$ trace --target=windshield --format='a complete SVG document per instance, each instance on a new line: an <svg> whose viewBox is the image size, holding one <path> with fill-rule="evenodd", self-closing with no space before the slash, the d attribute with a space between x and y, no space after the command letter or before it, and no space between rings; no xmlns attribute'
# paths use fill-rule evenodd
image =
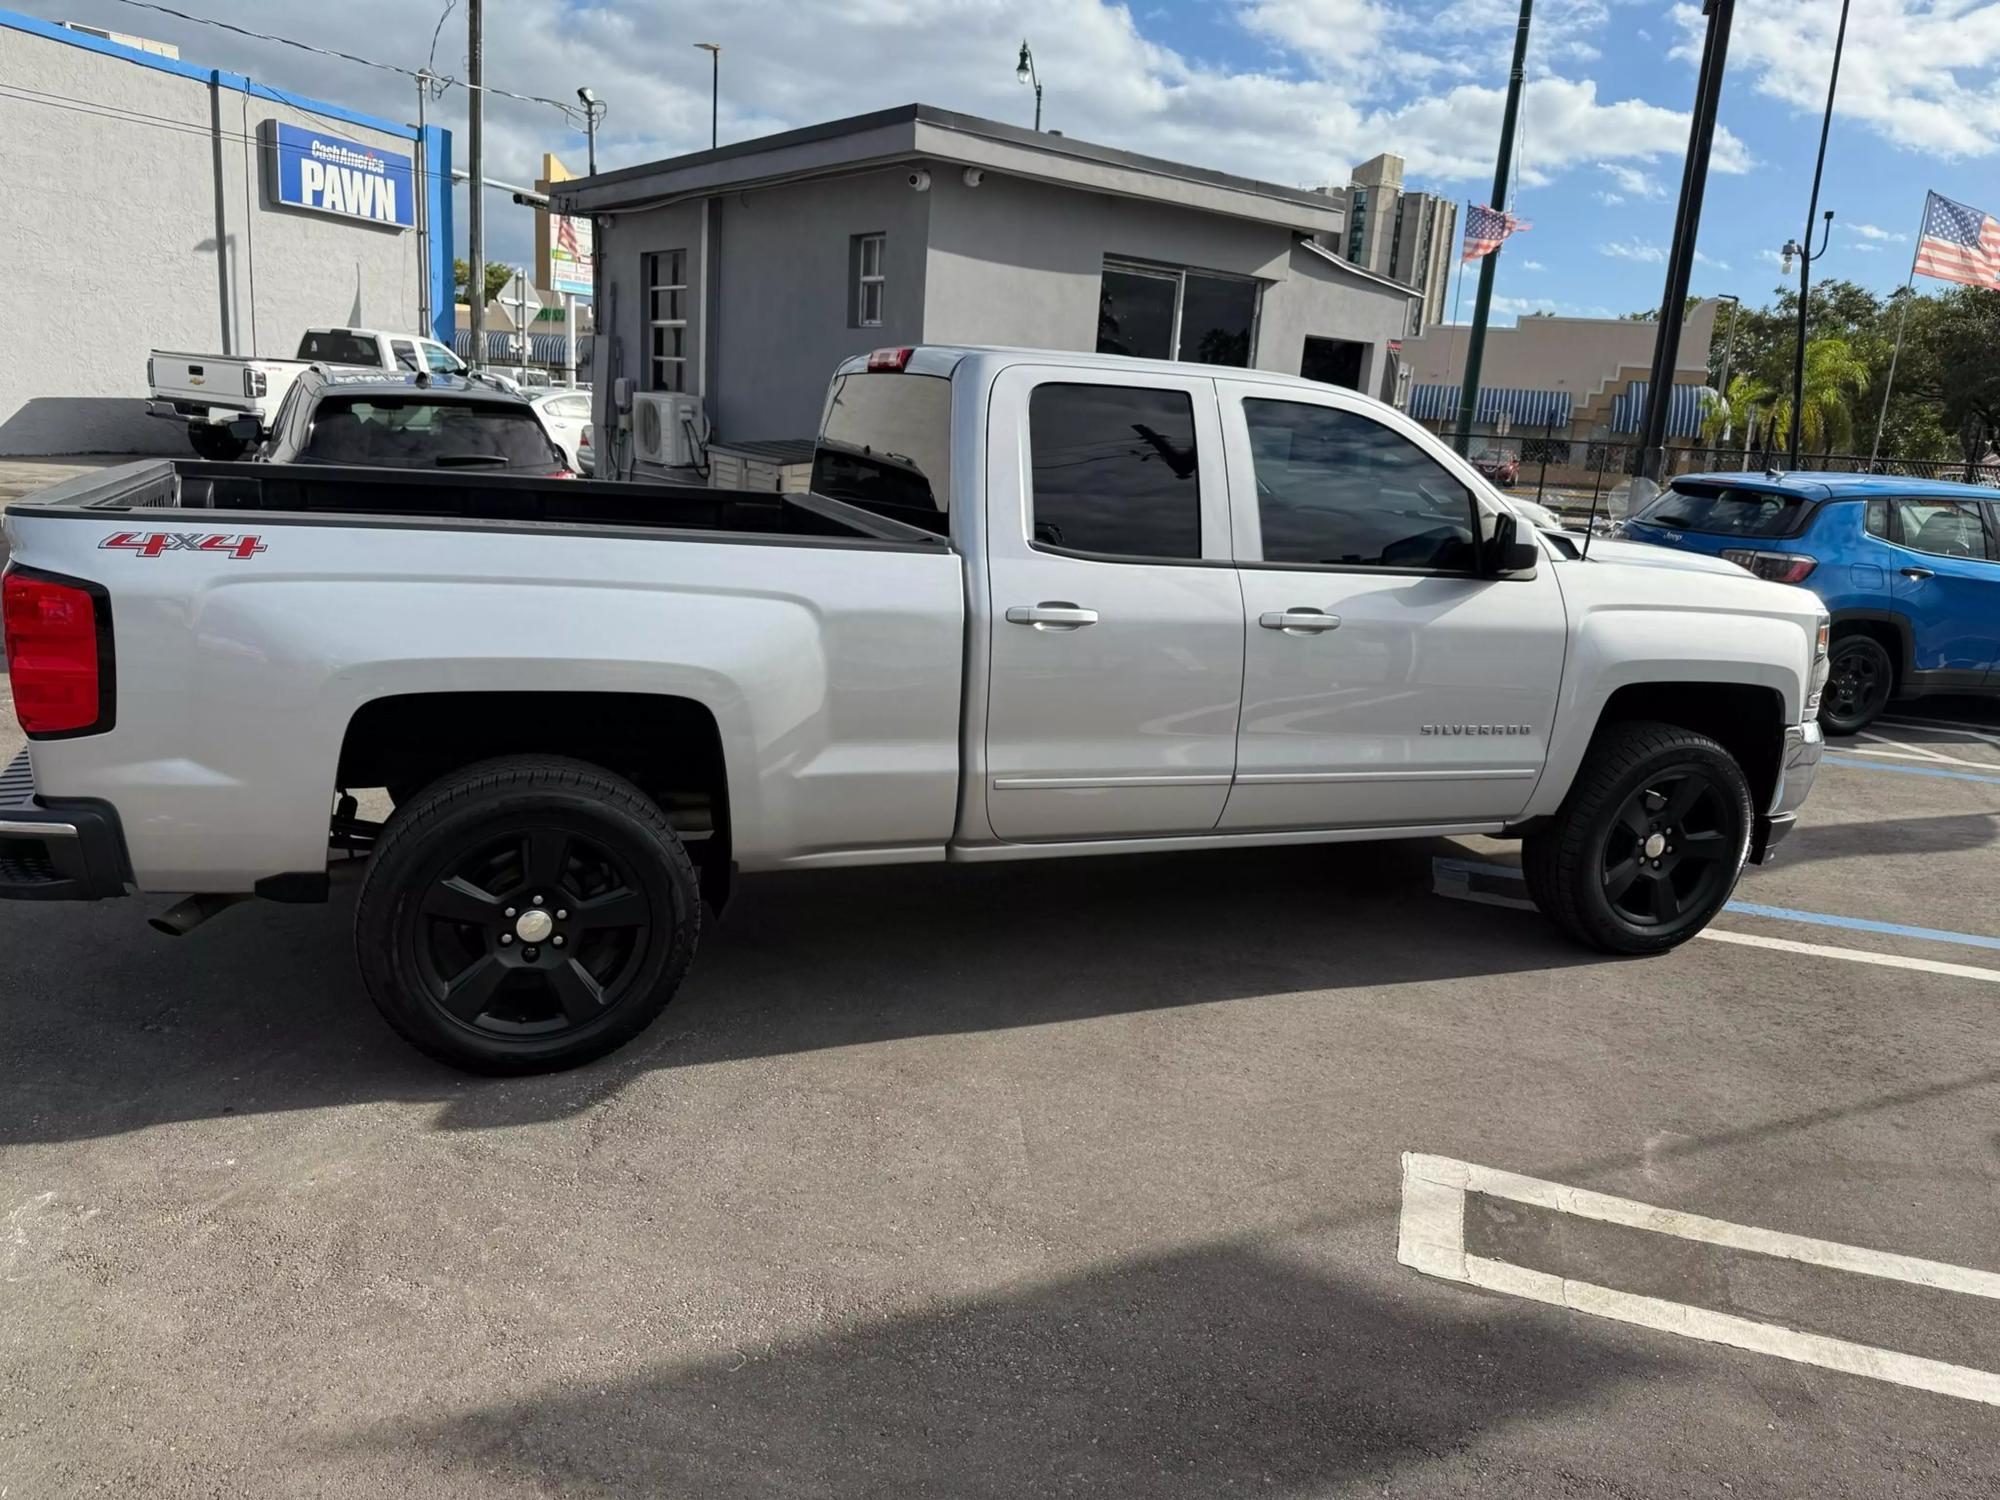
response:
<svg viewBox="0 0 2000 1500"><path fill-rule="evenodd" d="M1764 538L1790 536L1798 529L1810 504L1806 497L1793 492L1714 485L1684 486L1678 484L1664 491L1634 518L1643 523L1702 533Z"/></svg>
<svg viewBox="0 0 2000 1500"><path fill-rule="evenodd" d="M476 467L548 471L558 466L543 424L528 407L431 401L415 396L334 397L321 402L310 438L299 458L300 462L401 467Z"/></svg>
<svg viewBox="0 0 2000 1500"><path fill-rule="evenodd" d="M826 405L812 473L812 491L940 535L949 535L950 485L949 465L951 388L949 378L899 373L852 373L835 378Z"/></svg>

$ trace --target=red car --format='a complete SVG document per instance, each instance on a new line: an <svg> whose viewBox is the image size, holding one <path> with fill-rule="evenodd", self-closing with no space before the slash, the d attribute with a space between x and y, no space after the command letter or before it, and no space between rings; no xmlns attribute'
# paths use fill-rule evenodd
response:
<svg viewBox="0 0 2000 1500"><path fill-rule="evenodd" d="M1504 488L1515 484L1518 480L1519 466L1518 458L1505 455L1488 454L1474 457L1471 461L1479 473L1493 483Z"/></svg>

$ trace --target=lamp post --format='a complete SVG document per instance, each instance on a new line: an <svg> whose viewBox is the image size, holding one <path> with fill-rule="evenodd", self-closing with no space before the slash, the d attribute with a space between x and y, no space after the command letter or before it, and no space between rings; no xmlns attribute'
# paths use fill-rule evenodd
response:
<svg viewBox="0 0 2000 1500"><path fill-rule="evenodd" d="M595 135L597 126L609 108L588 86L577 89L577 95L584 107L586 126L588 166L588 174L595 176L597 171L595 148Z"/></svg>
<svg viewBox="0 0 2000 1500"><path fill-rule="evenodd" d="M1825 234L1819 252L1811 252L1811 243L1843 50L1851 0L1842 0L1816 163L1804 232L1804 243L1791 245L1786 253L1797 252L1801 261L1801 280L1798 313L1798 330L1794 366L1793 398L1788 446L1788 466L1796 469L1799 460L1810 269L1811 261L1824 254L1833 214L1830 210L1825 215Z"/></svg>
<svg viewBox="0 0 2000 1500"><path fill-rule="evenodd" d="M1729 302L1732 306L1732 312L1719 379L1718 395L1727 413L1725 428L1718 441L1726 441L1733 430L1734 412L1728 408L1728 393L1729 375L1741 303L1740 297L1735 294L1718 294L1716 300Z"/></svg>
<svg viewBox="0 0 2000 1500"><path fill-rule="evenodd" d="M718 118L719 78L719 56L722 49L720 44L708 42L700 42L693 44L697 49L706 51L711 55L712 69L711 94L711 149L715 148L718 142L717 124Z"/></svg>
<svg viewBox="0 0 2000 1500"><path fill-rule="evenodd" d="M1787 467L1795 470L1799 465L1806 344L1808 328L1808 306L1811 264L1827 251L1834 211L1830 209L1823 214L1821 243L1817 252L1811 248L1811 221L1807 224L1806 243L1788 241L1781 251L1781 273L1789 273L1794 257L1800 262L1800 285L1798 299L1793 389L1787 449Z"/></svg>
<svg viewBox="0 0 2000 1500"><path fill-rule="evenodd" d="M1041 131L1042 100L1043 88L1039 81L1034 58L1028 43L1024 38L1020 48L1016 71L1017 81L1023 84L1033 83L1035 101L1034 130Z"/></svg>

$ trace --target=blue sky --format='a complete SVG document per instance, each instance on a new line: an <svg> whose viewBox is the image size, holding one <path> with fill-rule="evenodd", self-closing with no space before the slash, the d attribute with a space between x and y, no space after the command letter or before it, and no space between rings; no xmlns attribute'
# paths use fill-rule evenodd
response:
<svg viewBox="0 0 2000 1500"><path fill-rule="evenodd" d="M599 157L613 167L707 145L709 62L693 40L723 44L721 130L725 141L916 100L1028 124L1033 101L1012 74L1022 36L1033 44L1046 90L1045 124L1088 139L1291 184L1343 181L1349 167L1384 149L1408 159L1408 183L1463 199L1487 197L1517 0L1186 0L1126 6L1095 0L622 0L494 0L488 7L488 79L510 89L567 98L585 82L611 103ZM1658 0L1538 0L1516 210L1535 226L1508 246L1499 267L1500 308L1611 315L1654 305L1660 296L1702 24L1698 4ZM2000 214L2000 0L1855 0L1821 205L1838 213L1823 271L1885 290L1904 280L1926 187ZM1776 249L1802 229L1839 0L1740 0L1693 286L1765 302L1779 279ZM87 20L179 43L184 56L360 109L406 118L414 111L407 79L190 24L119 0L13 1L40 14ZM177 7L411 67L424 64L445 0L174 0ZM556 110L498 100L489 112L490 174L525 181L548 149L582 166L582 139ZM531 230L526 212L488 200L500 255L525 257ZM445 17L436 60L440 73L462 73L464 6ZM439 101L434 119L460 124L463 90Z"/></svg>

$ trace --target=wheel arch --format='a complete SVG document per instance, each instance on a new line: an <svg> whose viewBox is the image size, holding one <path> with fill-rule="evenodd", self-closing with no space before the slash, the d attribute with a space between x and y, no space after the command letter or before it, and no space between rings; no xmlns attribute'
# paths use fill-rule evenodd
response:
<svg viewBox="0 0 2000 1500"><path fill-rule="evenodd" d="M1767 809L1776 795L1781 775L1786 717L1784 695L1774 687L1748 683L1659 681L1627 684L1615 690L1604 704L1592 736L1593 744L1612 725L1641 721L1662 722L1704 734L1723 746L1742 769L1751 787L1754 813Z"/></svg>
<svg viewBox="0 0 2000 1500"><path fill-rule="evenodd" d="M337 790L382 787L401 798L462 767L504 755L540 753L570 756L624 776L654 799L688 847L700 873L704 900L719 912L729 895L733 862L729 777L719 722L710 707L689 697L651 693L469 690L386 695L361 702L350 716L342 740L335 780Z"/></svg>

